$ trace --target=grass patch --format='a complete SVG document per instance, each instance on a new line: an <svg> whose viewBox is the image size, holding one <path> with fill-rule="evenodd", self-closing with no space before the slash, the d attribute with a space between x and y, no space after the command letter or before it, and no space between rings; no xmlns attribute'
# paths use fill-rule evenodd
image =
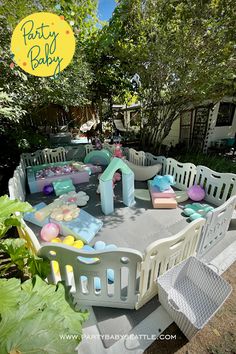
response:
<svg viewBox="0 0 236 354"><path fill-rule="evenodd" d="M207 353L212 354L226 354L224 353L235 354L236 342L235 334L230 332L227 332L221 340L222 341L218 343L208 347L207 349Z"/></svg>

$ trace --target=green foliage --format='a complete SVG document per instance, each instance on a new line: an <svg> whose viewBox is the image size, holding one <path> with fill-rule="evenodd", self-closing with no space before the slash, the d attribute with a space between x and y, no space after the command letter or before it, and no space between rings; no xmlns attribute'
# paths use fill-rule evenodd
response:
<svg viewBox="0 0 236 354"><path fill-rule="evenodd" d="M21 117L26 113L21 107L15 104L13 98L8 94L0 89L0 117L8 119L11 121L15 121L18 122ZM0 131L2 128L3 127L0 127Z"/></svg>
<svg viewBox="0 0 236 354"><path fill-rule="evenodd" d="M5 195L0 197L0 238L4 236L9 229L13 226L21 226L21 216L19 215L15 215L15 213L22 213L30 211L32 211L32 206L27 202L22 202L18 200L10 200L8 196L6 195Z"/></svg>
<svg viewBox="0 0 236 354"><path fill-rule="evenodd" d="M8 238L0 241L0 253L5 255L4 259L0 259L0 277L5 276L12 267L12 266L16 266L22 275L29 277L29 276L33 276L36 274L40 275L42 278L46 278L50 270L49 262L42 259L36 256L27 248L26 241L21 239L10 239ZM22 227L21 217L21 213L32 211L32 207L29 203L16 200L10 200L8 196L6 195L0 197L0 238L2 238L6 233L9 230L14 226L17 227ZM16 215L17 212L20 215Z"/></svg>
<svg viewBox="0 0 236 354"><path fill-rule="evenodd" d="M183 154L177 154L175 157L176 160L183 162L191 162L195 164L196 165L203 165L210 168L215 171L223 173L236 173L236 166L234 162L223 157L217 156L211 156L209 159L209 155L204 154L199 152L200 153L192 152L191 151Z"/></svg>
<svg viewBox="0 0 236 354"><path fill-rule="evenodd" d="M22 277L31 277L35 275L39 275L43 280L47 277L50 271L50 262L39 257L33 254L32 251L27 248L26 241L22 239L5 239L0 242L0 252L4 252L10 258L5 258L2 260L0 260L0 277L5 277L12 266L16 266L22 275Z"/></svg>
<svg viewBox="0 0 236 354"><path fill-rule="evenodd" d="M38 353L36 354L51 353L73 353L81 338L82 329L81 325L88 317L88 312L75 312L67 301L68 295L65 291L65 289L61 283L56 286L47 284L37 276L36 277L21 284L19 280L13 278L9 280L4 279L0 279L0 296L1 300L0 305L0 328L1 336L0 351L2 354L15 353ZM75 335L69 340L62 340L59 335L68 335Z"/></svg>
<svg viewBox="0 0 236 354"><path fill-rule="evenodd" d="M49 147L50 142L49 141L44 135L36 131L32 131L32 127L26 128L28 127L23 127L19 124L15 124L14 126L13 124L8 128L4 128L6 129L5 131L9 140L11 141L15 141L21 153L24 152L30 152L35 151L39 149L43 149L47 147Z"/></svg>

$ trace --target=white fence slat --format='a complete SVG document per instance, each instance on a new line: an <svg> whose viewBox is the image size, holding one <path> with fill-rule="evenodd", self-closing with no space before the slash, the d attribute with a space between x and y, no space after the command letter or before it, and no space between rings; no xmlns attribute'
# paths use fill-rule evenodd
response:
<svg viewBox="0 0 236 354"><path fill-rule="evenodd" d="M197 165L196 183L202 185L206 192L205 200L208 202L218 206L221 205L232 196L236 194L236 175L231 173L220 173L212 170L204 166L199 165L198 167Z"/></svg>
<svg viewBox="0 0 236 354"><path fill-rule="evenodd" d="M194 164L190 163L183 163L179 162L172 158L167 158L166 163L166 169L165 174L174 176L175 183L176 181L175 187L181 190L188 190L186 189L193 185L196 173L196 167Z"/></svg>
<svg viewBox="0 0 236 354"><path fill-rule="evenodd" d="M236 205L236 196L232 196L231 198L222 205L218 207L211 212L207 216L206 223L203 228L198 247L197 254L200 258L217 243L225 237Z"/></svg>
<svg viewBox="0 0 236 354"><path fill-rule="evenodd" d="M72 268L77 270L76 274L74 274L75 284L74 283L75 291L73 294L74 302L79 304L79 306L83 304L96 306L100 306L128 308L133 308L137 300L136 286L135 282L129 281L127 300L122 300L121 297L122 285L117 276L124 264L122 262L123 257L127 258L130 261L124 265L129 269L130 277L133 277L137 268L137 263L141 263L142 259L142 255L139 251L123 248L113 250L89 252L85 252L70 246L53 244L45 244L40 249L38 254L49 259L58 261L60 265L71 264ZM112 297L106 291L102 291L98 298L93 285L94 277L100 278L101 284L101 288L105 290L107 287L107 277L104 276L108 269L113 269L116 275L115 284L116 291ZM80 283L80 276L85 276L88 280L87 287L88 289L88 293L84 294L79 283ZM89 258L99 258L94 264L87 264L78 257ZM63 270L61 273L61 279L65 280L66 275ZM55 251L55 255L51 253Z"/></svg>
<svg viewBox="0 0 236 354"><path fill-rule="evenodd" d="M174 236L155 241L149 245L146 249L143 262L141 264L141 272L139 293L140 293L138 301L136 305L136 309L140 308L154 296L157 294L157 287L156 278L174 265L190 256L195 254L198 242L205 219L199 219L194 221L184 229Z"/></svg>

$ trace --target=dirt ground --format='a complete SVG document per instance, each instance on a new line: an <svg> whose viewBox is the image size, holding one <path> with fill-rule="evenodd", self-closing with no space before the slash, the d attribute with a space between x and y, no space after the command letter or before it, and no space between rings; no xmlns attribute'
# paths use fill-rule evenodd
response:
<svg viewBox="0 0 236 354"><path fill-rule="evenodd" d="M186 338L174 323L165 330L164 334L176 334L176 339L170 340L156 340L145 352L145 354L174 354L172 353L181 354L236 354L236 261L222 276L230 283L233 288L231 295L219 311L203 330L201 331L189 342Z"/></svg>

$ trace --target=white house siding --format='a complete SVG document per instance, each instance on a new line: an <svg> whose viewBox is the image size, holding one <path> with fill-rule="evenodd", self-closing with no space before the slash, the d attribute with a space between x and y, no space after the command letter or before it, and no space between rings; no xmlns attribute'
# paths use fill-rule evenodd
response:
<svg viewBox="0 0 236 354"><path fill-rule="evenodd" d="M168 136L164 139L163 144L166 145L170 146L172 142L173 147L174 146L179 142L180 128L180 118L176 119L178 120L175 120L171 127L170 134L169 132Z"/></svg>
<svg viewBox="0 0 236 354"><path fill-rule="evenodd" d="M209 130L209 134L207 143L207 147L210 147L212 144L212 142L222 140L220 139L234 138L236 131L236 110L235 110L233 119L232 124L231 126L221 126L217 127L216 124L218 113L219 108L220 106L220 102L218 102L214 107L212 114L212 118L211 125ZM225 98L220 101L222 102L232 102L232 98L226 97Z"/></svg>

